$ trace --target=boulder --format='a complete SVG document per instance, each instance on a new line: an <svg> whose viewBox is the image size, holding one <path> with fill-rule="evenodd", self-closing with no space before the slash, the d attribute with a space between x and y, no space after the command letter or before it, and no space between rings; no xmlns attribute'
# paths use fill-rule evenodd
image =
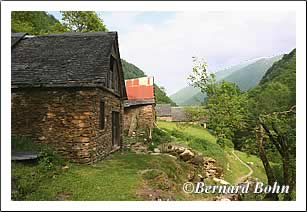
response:
<svg viewBox="0 0 307 212"><path fill-rule="evenodd" d="M191 151L187 149L182 153L181 152L180 157L183 161L187 161L193 158L194 157L194 153Z"/></svg>
<svg viewBox="0 0 307 212"><path fill-rule="evenodd" d="M191 159L191 163L198 166L203 166L204 164L204 160L202 156L197 155Z"/></svg>
<svg viewBox="0 0 307 212"><path fill-rule="evenodd" d="M210 164L217 163L215 162L217 161L212 158L208 157L204 157L205 164Z"/></svg>
<svg viewBox="0 0 307 212"><path fill-rule="evenodd" d="M154 151L156 153L160 153L161 152L159 148L154 148L153 152Z"/></svg>
<svg viewBox="0 0 307 212"><path fill-rule="evenodd" d="M175 150L176 153L179 154L183 153L186 149L185 147L176 147Z"/></svg>

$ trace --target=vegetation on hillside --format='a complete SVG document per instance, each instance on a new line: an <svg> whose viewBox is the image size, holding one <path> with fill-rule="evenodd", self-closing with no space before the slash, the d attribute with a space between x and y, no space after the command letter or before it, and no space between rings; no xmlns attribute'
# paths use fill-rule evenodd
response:
<svg viewBox="0 0 307 212"><path fill-rule="evenodd" d="M237 149L243 150L250 154L257 154L262 160L268 180L268 184L272 186L277 180L280 184L289 185L289 193L282 197L283 200L291 200L295 199L295 167L296 131L295 120L296 92L295 88L296 68L296 55L294 49L290 54L286 55L272 66L264 76L259 85L252 89L246 92L240 92L234 84L224 81L216 82L214 74L207 73L206 68L206 64L202 61L196 61L193 71L190 77L191 82L203 92L208 95L204 104L208 118L208 127L211 128L218 137L218 140L224 139L231 140ZM276 194L268 193L264 199L277 200L281 198ZM282 171L282 177L278 176Z"/></svg>
<svg viewBox="0 0 307 212"><path fill-rule="evenodd" d="M40 34L45 34L57 31L57 26L61 25L59 21L53 16L46 13L47 12L39 11L13 11L11 14L11 31L15 33L16 32L27 32L27 33L35 35Z"/></svg>
<svg viewBox="0 0 307 212"><path fill-rule="evenodd" d="M274 57L268 58L264 58L241 63L232 67L216 72L215 75L217 81L221 81L223 80L229 82L236 83L242 91L247 91L247 90L256 86L269 68L277 61L281 59L282 55L279 55ZM191 85L180 90L174 94L169 97L179 105L199 105L203 103L205 98L206 98L206 94L200 91L200 89Z"/></svg>
<svg viewBox="0 0 307 212"><path fill-rule="evenodd" d="M229 147L222 147L218 142L217 138L211 134L208 130L196 125L192 125L180 123L168 122L162 121L158 121L158 127L166 131L173 138L172 143L177 143L185 145L201 153L205 156L214 158L217 162L217 164L223 168L225 176L224 175L225 180L233 184L241 177L248 173L248 169L241 164L232 154L233 148L228 146ZM244 153L245 152L236 151L241 159L247 162L252 162L254 163L252 167L254 171L252 176L258 179L262 182L267 182L265 172L261 161L258 157Z"/></svg>

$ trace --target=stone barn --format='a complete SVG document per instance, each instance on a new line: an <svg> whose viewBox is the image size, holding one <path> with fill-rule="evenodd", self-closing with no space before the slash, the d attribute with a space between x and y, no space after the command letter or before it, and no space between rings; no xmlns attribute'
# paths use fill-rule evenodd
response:
<svg viewBox="0 0 307 212"><path fill-rule="evenodd" d="M82 163L87 163L99 160L110 153L120 148L122 144L123 126L123 102L127 99L119 50L117 32L93 32L89 33L68 33L33 36L19 33L12 34L11 41L11 124L12 136L30 137L34 141L51 145L58 152L71 161Z"/></svg>
<svg viewBox="0 0 307 212"><path fill-rule="evenodd" d="M184 107L171 107L171 112L172 120L170 121L177 122L189 122L192 120L190 120L188 115L185 110Z"/></svg>
<svg viewBox="0 0 307 212"><path fill-rule="evenodd" d="M128 99L124 103L124 128L126 133L130 136L137 131L149 132L149 137L154 126L155 120L155 106L154 85L154 81L153 77L143 77L140 78L125 80L126 90L127 95Z"/></svg>
<svg viewBox="0 0 307 212"><path fill-rule="evenodd" d="M171 104L157 104L156 106L156 110L157 118L158 120L167 121L172 121L172 115L171 108Z"/></svg>

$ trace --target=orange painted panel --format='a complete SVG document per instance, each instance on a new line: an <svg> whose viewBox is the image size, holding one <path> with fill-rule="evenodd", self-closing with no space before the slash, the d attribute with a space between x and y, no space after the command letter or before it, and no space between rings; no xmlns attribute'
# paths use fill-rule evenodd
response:
<svg viewBox="0 0 307 212"><path fill-rule="evenodd" d="M154 98L154 94L153 77L144 77L142 78L126 80L125 82L126 86L126 90L128 98L128 100L135 100L150 99Z"/></svg>

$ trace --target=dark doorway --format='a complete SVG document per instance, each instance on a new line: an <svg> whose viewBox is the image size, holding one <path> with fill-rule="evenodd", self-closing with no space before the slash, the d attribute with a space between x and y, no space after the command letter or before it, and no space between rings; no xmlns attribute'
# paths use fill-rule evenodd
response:
<svg viewBox="0 0 307 212"><path fill-rule="evenodd" d="M112 111L112 145L115 146L119 146L120 144L120 131L119 116L119 112Z"/></svg>

